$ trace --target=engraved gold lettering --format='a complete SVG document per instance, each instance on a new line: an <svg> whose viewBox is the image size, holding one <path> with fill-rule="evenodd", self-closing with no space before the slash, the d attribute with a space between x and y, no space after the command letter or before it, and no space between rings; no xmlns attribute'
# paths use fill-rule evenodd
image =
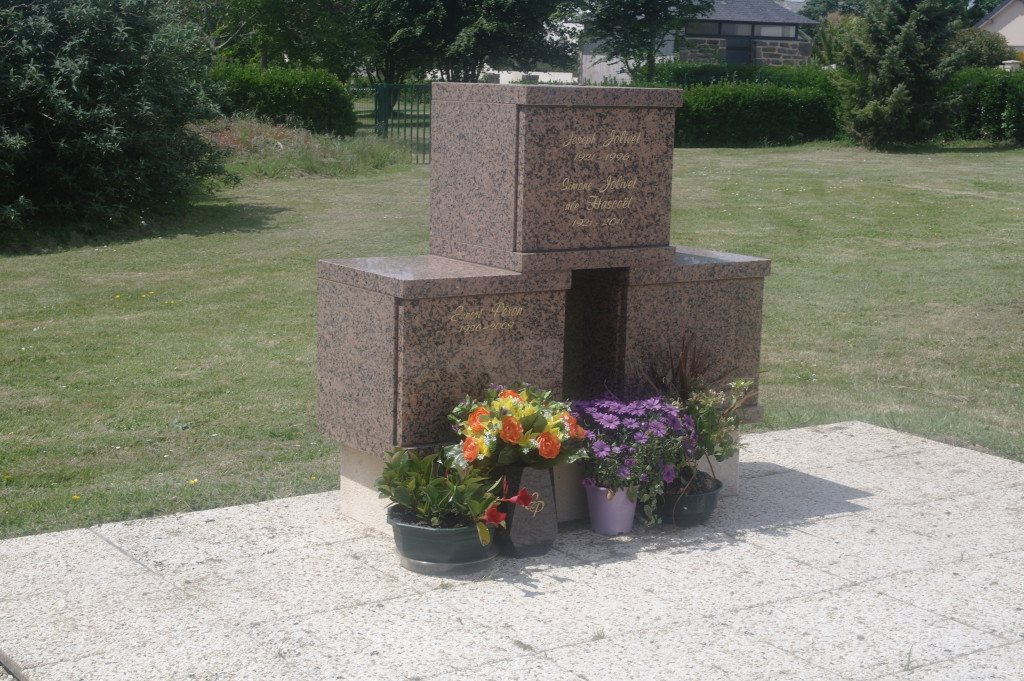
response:
<svg viewBox="0 0 1024 681"><path fill-rule="evenodd" d="M502 302L499 302L494 305L491 312L492 316L504 318L509 317L519 317L523 312L524 308L521 306L508 305Z"/></svg>
<svg viewBox="0 0 1024 681"><path fill-rule="evenodd" d="M633 196L623 199L605 199L599 196L593 195L588 197L587 208L588 211L597 210L623 210L632 208Z"/></svg>
<svg viewBox="0 0 1024 681"><path fill-rule="evenodd" d="M596 133L593 133L585 135L577 135L574 133L570 132L568 138L562 143L561 147L578 146L590 146L596 144L597 140Z"/></svg>
<svg viewBox="0 0 1024 681"><path fill-rule="evenodd" d="M562 186L561 191L593 191L593 183L588 181L575 181L567 177L562 179Z"/></svg>
<svg viewBox="0 0 1024 681"><path fill-rule="evenodd" d="M482 313L482 309L468 311L464 305L459 305L453 312L450 318L452 321L457 322L480 319Z"/></svg>
<svg viewBox="0 0 1024 681"><path fill-rule="evenodd" d="M604 193L610 191L633 189L637 188L638 178L634 177L628 179L621 175L617 176L608 176L605 182L598 190L599 193Z"/></svg>
<svg viewBox="0 0 1024 681"><path fill-rule="evenodd" d="M632 133L624 131L612 131L601 146L606 147L614 145L637 145L641 143L642 137L640 132Z"/></svg>

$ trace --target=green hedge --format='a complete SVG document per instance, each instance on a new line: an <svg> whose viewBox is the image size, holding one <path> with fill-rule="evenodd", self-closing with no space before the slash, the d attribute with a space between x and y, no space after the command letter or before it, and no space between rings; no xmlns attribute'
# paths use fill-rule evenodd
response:
<svg viewBox="0 0 1024 681"><path fill-rule="evenodd" d="M943 94L950 103L950 120L946 133L946 137L974 140L1009 141L1024 143L1024 71L1008 72L990 68L974 68L961 71L954 75L943 89Z"/></svg>
<svg viewBox="0 0 1024 681"><path fill-rule="evenodd" d="M675 146L724 147L741 147L796 144L809 141L835 138L839 134L835 91L809 87L792 88L763 83L725 83L695 86L685 89L683 106L677 111Z"/></svg>
<svg viewBox="0 0 1024 681"><path fill-rule="evenodd" d="M748 82L769 83L783 87L796 88L819 88L826 91L833 91L834 87L827 71L816 65L798 66L766 66L754 64L713 64L678 62L666 62L658 64L654 85L675 87L688 87L694 85Z"/></svg>
<svg viewBox="0 0 1024 681"><path fill-rule="evenodd" d="M210 76L223 87L221 106L225 114L254 114L277 123L298 124L315 132L347 136L355 133L357 123L350 90L331 73L323 69L274 67L262 69L254 65L221 63L211 69Z"/></svg>

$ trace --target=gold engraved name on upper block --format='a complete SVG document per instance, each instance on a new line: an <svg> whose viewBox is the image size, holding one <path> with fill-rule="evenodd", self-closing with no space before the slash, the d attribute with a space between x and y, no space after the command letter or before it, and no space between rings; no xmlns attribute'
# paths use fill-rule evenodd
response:
<svg viewBox="0 0 1024 681"><path fill-rule="evenodd" d="M591 146L597 143L597 137L596 133L580 135L570 132L568 136L561 145L562 147L577 146Z"/></svg>
<svg viewBox="0 0 1024 681"><path fill-rule="evenodd" d="M623 199L605 199L595 195L589 196L586 206L586 210L590 211L597 210L624 210L632 208L633 195Z"/></svg>
<svg viewBox="0 0 1024 681"><path fill-rule="evenodd" d="M626 145L639 145L642 141L642 135L640 132L632 133L624 131L612 131L601 145L603 147Z"/></svg>
<svg viewBox="0 0 1024 681"><path fill-rule="evenodd" d="M603 185L596 191L603 193L610 191L634 189L638 186L638 177L625 178L627 177L620 175L618 176L608 176Z"/></svg>
<svg viewBox="0 0 1024 681"><path fill-rule="evenodd" d="M561 191L593 191L593 183L589 181L577 181L567 177L566 177L561 180Z"/></svg>

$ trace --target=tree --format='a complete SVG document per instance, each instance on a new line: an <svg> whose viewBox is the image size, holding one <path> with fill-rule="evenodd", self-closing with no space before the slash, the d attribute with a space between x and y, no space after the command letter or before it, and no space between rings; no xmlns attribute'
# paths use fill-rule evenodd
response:
<svg viewBox="0 0 1024 681"><path fill-rule="evenodd" d="M183 21L198 27L204 33L210 53L241 62L258 62L262 67L296 65L327 69L344 80L349 79L357 64L357 54L364 49L354 28L351 3L340 0L171 0Z"/></svg>
<svg viewBox="0 0 1024 681"><path fill-rule="evenodd" d="M968 27L973 26L977 23L998 6L1001 4L1002 0L971 0L965 10L963 20L963 24Z"/></svg>
<svg viewBox="0 0 1024 681"><path fill-rule="evenodd" d="M1016 59L1016 54L1003 35L972 27L959 30L950 42L947 52L947 60L957 68L982 67L990 67L999 66L1004 60Z"/></svg>
<svg viewBox="0 0 1024 681"><path fill-rule="evenodd" d="M432 21L428 6L432 3L428 0L355 0L352 4L352 14L355 29L361 37L364 49L360 57L362 68L372 81L387 83L401 83L409 79L422 78L432 66L434 60L427 40L428 28Z"/></svg>
<svg viewBox="0 0 1024 681"><path fill-rule="evenodd" d="M485 64L496 65L533 65L543 61L564 59L570 46L563 30L559 33L554 16L560 5L560 0L491 0L482 3L477 0L449 0L442 3L445 7L439 32L434 35L438 58L436 66L448 81L474 82L478 80Z"/></svg>
<svg viewBox="0 0 1024 681"><path fill-rule="evenodd" d="M943 105L937 93L950 67L942 60L956 27L956 8L937 0L869 0L864 16L846 36L847 41L839 55L839 84L843 97L843 112L848 132L861 144L873 148L915 143L931 138L941 129L944 117Z"/></svg>
<svg viewBox="0 0 1024 681"><path fill-rule="evenodd" d="M582 14L584 25L583 39L597 44L596 50L605 60L621 62L633 81L654 81L657 59L669 36L681 33L687 24L710 13L714 7L714 0L577 0L575 5Z"/></svg>
<svg viewBox="0 0 1024 681"><path fill-rule="evenodd" d="M408 77L420 77L428 71L437 70L448 81L474 82L478 80L485 65L529 64L567 58L571 47L563 30L560 34L553 18L559 0L379 0L355 0L353 6L357 24L369 47L364 57L364 68L372 78L385 82L399 82Z"/></svg>
<svg viewBox="0 0 1024 681"><path fill-rule="evenodd" d="M248 19L233 0L173 0L181 18L199 28L205 37L211 55L215 55L221 50L244 38L251 36L252 28Z"/></svg>
<svg viewBox="0 0 1024 681"><path fill-rule="evenodd" d="M834 12L826 16L815 29L811 45L812 51L812 60L816 65L829 67L839 63L841 51L849 44L849 34L856 29L856 25L863 20L859 16L841 14Z"/></svg>
<svg viewBox="0 0 1024 681"><path fill-rule="evenodd" d="M828 15L833 14L848 16L852 15L859 16L863 14L867 0L806 0L800 11L800 14L816 21L824 21Z"/></svg>
<svg viewBox="0 0 1024 681"><path fill-rule="evenodd" d="M202 37L192 29L176 23L164 0L36 0L0 8L0 197L0 224L21 225L30 214L59 220L118 221L173 202L211 178L225 175L217 150L187 126L214 113L205 91L206 49Z"/></svg>

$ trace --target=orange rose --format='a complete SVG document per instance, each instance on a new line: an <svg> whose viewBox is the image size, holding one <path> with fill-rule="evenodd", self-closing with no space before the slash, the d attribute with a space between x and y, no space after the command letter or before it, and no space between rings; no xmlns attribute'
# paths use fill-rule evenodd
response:
<svg viewBox="0 0 1024 681"><path fill-rule="evenodd" d="M462 448L464 457L467 461L472 462L476 460L479 454L479 446L476 440L472 438L466 438L462 444Z"/></svg>
<svg viewBox="0 0 1024 681"><path fill-rule="evenodd" d="M503 419L501 423L500 435L501 439L510 444L518 444L519 441L523 434L523 427L515 417L509 416Z"/></svg>
<svg viewBox="0 0 1024 681"><path fill-rule="evenodd" d="M558 437L549 431L546 431L536 438L539 452L542 458L551 459L557 458L560 450L561 443Z"/></svg>
<svg viewBox="0 0 1024 681"><path fill-rule="evenodd" d="M513 390L509 389L501 392L499 396L501 398L511 398L521 402L521 397L519 393Z"/></svg>
<svg viewBox="0 0 1024 681"><path fill-rule="evenodd" d="M485 431L485 424L480 420L484 417L488 416L489 413L486 407L479 407L470 414L468 418L468 425L471 430L478 433Z"/></svg>
<svg viewBox="0 0 1024 681"><path fill-rule="evenodd" d="M582 439L586 437L586 432L583 428L579 426L577 421L570 413L565 413L560 416L567 426L570 437L577 439Z"/></svg>

